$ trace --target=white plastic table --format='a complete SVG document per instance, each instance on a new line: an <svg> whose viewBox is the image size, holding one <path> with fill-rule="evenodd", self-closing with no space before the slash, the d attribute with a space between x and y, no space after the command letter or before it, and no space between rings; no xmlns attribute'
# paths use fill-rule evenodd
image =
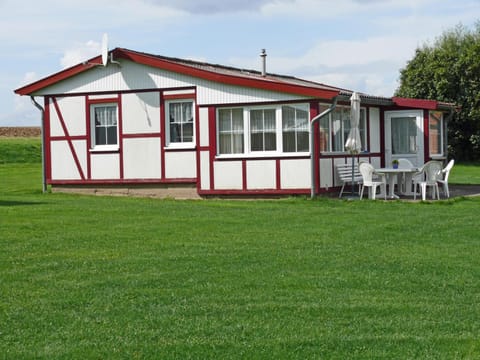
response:
<svg viewBox="0 0 480 360"><path fill-rule="evenodd" d="M412 183L412 178L414 173L418 172L418 168L376 168L375 173L379 174L383 174L387 176L388 192L387 197L393 199L397 199L400 197L394 193L394 188L395 180L398 174L404 174L405 182L406 185L404 195L413 195L411 184L410 186L407 185ZM399 181L399 191L401 192L402 185Z"/></svg>

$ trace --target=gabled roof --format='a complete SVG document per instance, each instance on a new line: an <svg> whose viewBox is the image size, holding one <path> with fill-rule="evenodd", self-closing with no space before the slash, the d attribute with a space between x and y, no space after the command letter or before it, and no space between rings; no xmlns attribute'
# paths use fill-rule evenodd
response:
<svg viewBox="0 0 480 360"><path fill-rule="evenodd" d="M325 99L331 99L339 94L341 89L293 77L267 73L264 77L260 72L195 61L149 54L122 48L116 48L108 53L116 60L126 59L136 63L212 81L226 84L260 89ZM101 56L97 56L85 62L66 69L15 90L18 95L31 95L38 91L89 70L101 64Z"/></svg>

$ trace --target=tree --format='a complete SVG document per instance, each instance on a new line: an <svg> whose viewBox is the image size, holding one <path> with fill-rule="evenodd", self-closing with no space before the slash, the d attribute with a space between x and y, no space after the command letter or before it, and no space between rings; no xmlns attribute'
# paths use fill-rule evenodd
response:
<svg viewBox="0 0 480 360"><path fill-rule="evenodd" d="M449 148L449 154L457 160L464 161L480 160L480 20L475 25L473 30L469 30L462 25L458 25L454 29L447 31L435 41L433 45L426 44L417 49L414 56L400 72L400 85L396 92L396 96L436 100L454 103L459 106L459 110L448 124L449 128L448 138Z"/></svg>

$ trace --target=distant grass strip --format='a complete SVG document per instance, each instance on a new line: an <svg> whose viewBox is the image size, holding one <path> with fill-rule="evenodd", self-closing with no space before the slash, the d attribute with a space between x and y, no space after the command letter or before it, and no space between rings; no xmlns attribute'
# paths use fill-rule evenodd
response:
<svg viewBox="0 0 480 360"><path fill-rule="evenodd" d="M41 163L41 142L40 138L0 138L0 164L25 163Z"/></svg>
<svg viewBox="0 0 480 360"><path fill-rule="evenodd" d="M480 199L472 198L426 203L291 199L271 201L181 201L51 194L42 194L34 188L37 180L25 181L22 174L40 175L39 164L8 164L0 166L0 198L0 353L5 359L123 359L127 358L202 359L473 359L480 357L480 226L478 219Z"/></svg>

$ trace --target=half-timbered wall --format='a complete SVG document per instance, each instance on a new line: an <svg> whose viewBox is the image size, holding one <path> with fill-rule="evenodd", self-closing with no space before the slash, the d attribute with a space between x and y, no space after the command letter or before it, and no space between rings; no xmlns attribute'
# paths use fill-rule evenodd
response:
<svg viewBox="0 0 480 360"><path fill-rule="evenodd" d="M50 160L49 182L54 184L83 183L104 183L108 184L133 183L196 183L199 194L274 194L279 193L308 194L311 187L311 164L309 156L296 154L264 157L218 157L216 146L216 113L218 106L229 104L240 105L278 103L296 101L311 102L309 98L259 89L246 88L213 82L146 66L123 60L121 66L98 67L45 89L41 92L52 94L65 94L61 96L47 96L48 133ZM195 146L191 148L169 148L164 135L169 122L165 115L165 99L180 99L184 97L195 100ZM114 151L94 151L91 146L92 132L90 121L90 105L102 102L115 102L118 106L119 148ZM334 168L337 163L350 163L351 157L341 154L320 154L318 161L318 174L315 186L321 192L341 185ZM362 154L360 159L381 166L381 121L379 108L369 107L367 116L368 128L368 154Z"/></svg>

